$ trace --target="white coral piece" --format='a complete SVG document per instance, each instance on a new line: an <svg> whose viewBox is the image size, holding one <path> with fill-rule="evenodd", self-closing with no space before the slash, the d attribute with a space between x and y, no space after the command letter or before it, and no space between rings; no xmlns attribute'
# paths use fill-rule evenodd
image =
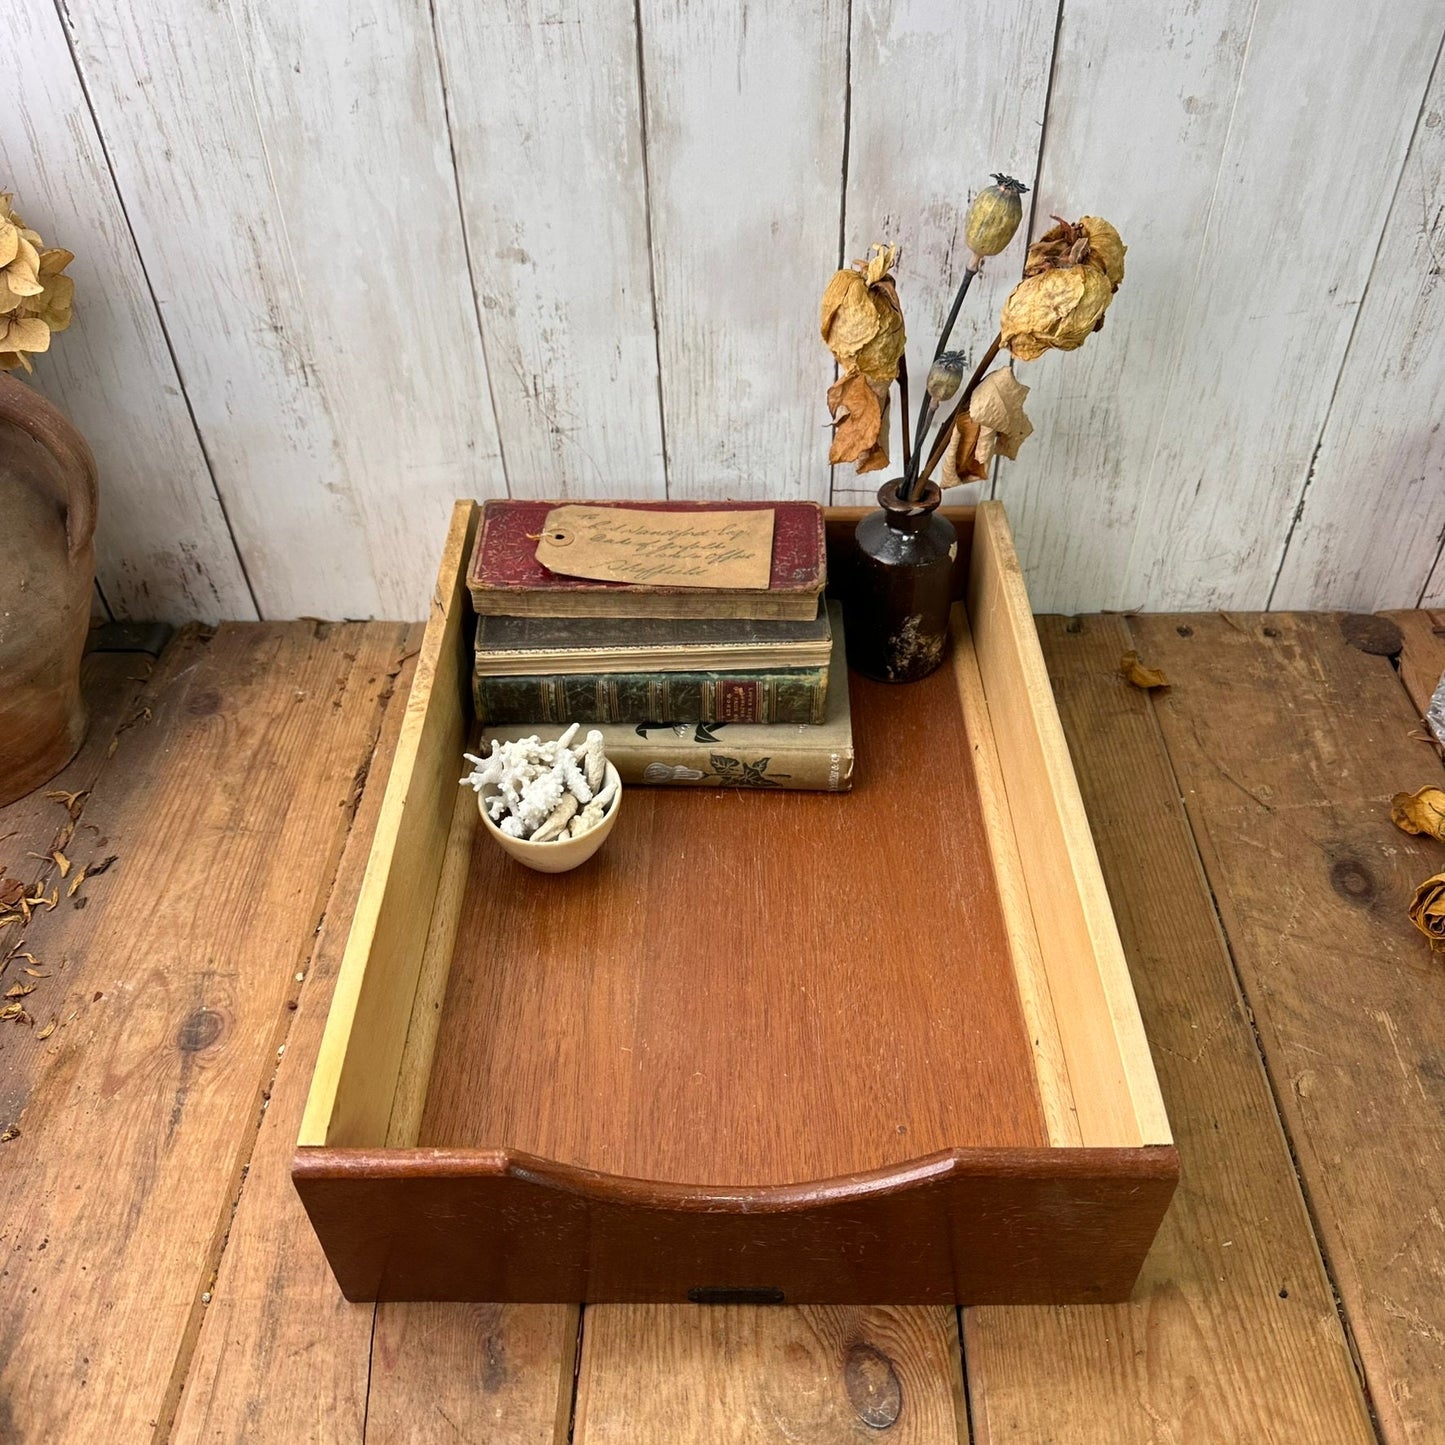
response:
<svg viewBox="0 0 1445 1445"><path fill-rule="evenodd" d="M601 821L617 792L616 783L606 783L606 763L600 731L592 730L583 744L572 745L579 728L575 723L557 740L544 743L538 735L507 742L492 739L487 756L463 754L473 769L459 781L475 790L488 817L507 835L541 842L578 836Z"/></svg>
<svg viewBox="0 0 1445 1445"><path fill-rule="evenodd" d="M603 784L605 776L606 762L603 746L604 739L600 731L594 729L589 731L579 757L583 765L588 786L594 794Z"/></svg>

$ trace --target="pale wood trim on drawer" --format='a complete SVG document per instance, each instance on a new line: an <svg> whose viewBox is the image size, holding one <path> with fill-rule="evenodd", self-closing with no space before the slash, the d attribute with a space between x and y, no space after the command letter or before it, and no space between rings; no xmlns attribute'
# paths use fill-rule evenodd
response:
<svg viewBox="0 0 1445 1445"><path fill-rule="evenodd" d="M953 663L1001 906L1004 915L1020 1002L1033 1053L1041 1105L1050 1146L1079 1146L1083 1139L1029 895L992 724L965 608L956 604L951 619Z"/></svg>
<svg viewBox="0 0 1445 1445"><path fill-rule="evenodd" d="M471 614L464 580L480 509L474 501L462 501L454 509L429 618L369 860L337 982L298 1141L300 1145L381 1146L386 1138L431 918L453 818L470 714L467 621Z"/></svg>
<svg viewBox="0 0 1445 1445"><path fill-rule="evenodd" d="M968 584L968 613L1024 877L1036 922L1036 932L1084 1146L1121 1146L1170 1144L1171 1135L1126 963L1031 614L1026 589L1001 502L983 502L977 512Z"/></svg>

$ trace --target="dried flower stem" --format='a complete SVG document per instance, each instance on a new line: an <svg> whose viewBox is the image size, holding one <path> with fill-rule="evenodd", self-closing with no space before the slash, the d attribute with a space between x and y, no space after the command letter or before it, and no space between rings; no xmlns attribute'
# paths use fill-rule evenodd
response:
<svg viewBox="0 0 1445 1445"><path fill-rule="evenodd" d="M915 463L921 459L923 444L938 407L938 401L930 393L925 401L921 401L912 454ZM910 500L915 479L913 475L914 467L906 467L905 472L905 487L903 491L904 500Z"/></svg>
<svg viewBox="0 0 1445 1445"><path fill-rule="evenodd" d="M1001 335L996 335L969 381L960 394L959 401L945 419L917 480L925 484L945 452L956 419L968 403L973 392L998 354L1001 346Z"/></svg>
<svg viewBox="0 0 1445 1445"><path fill-rule="evenodd" d="M904 484L902 490L902 500L911 500L918 481L913 463L921 459L923 444L939 404L931 397L921 405L913 445L910 453L908 438L908 403L905 389L903 393ZM965 298L982 265L982 257L970 252L970 264L955 295L936 347L934 357L935 362L943 355ZM978 381L976 376L969 389Z"/></svg>
<svg viewBox="0 0 1445 1445"><path fill-rule="evenodd" d="M934 359L936 361L946 349L951 332L969 288L981 269L981 258L975 255L970 255L971 265L965 272L962 282L955 296L936 348Z"/></svg>
<svg viewBox="0 0 1445 1445"><path fill-rule="evenodd" d="M910 473L912 456L909 439L909 393L906 354L901 353L899 359L898 382L902 415L901 433L903 446L903 474L906 480Z"/></svg>

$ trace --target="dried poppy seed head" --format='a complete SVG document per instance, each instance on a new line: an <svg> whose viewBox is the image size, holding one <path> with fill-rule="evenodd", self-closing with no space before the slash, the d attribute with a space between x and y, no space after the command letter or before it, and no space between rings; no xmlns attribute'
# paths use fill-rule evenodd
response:
<svg viewBox="0 0 1445 1445"><path fill-rule="evenodd" d="M926 390L931 399L939 403L946 402L956 394L962 384L966 362L965 353L958 351L943 352L933 363L926 379Z"/></svg>

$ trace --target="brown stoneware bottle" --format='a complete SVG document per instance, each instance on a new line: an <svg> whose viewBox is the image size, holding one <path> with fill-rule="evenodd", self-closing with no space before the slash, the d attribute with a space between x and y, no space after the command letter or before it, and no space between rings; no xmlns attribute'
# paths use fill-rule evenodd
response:
<svg viewBox="0 0 1445 1445"><path fill-rule="evenodd" d="M89 627L94 568L92 540L96 513L96 479L93 458L82 436L59 410L24 383L0 373L0 553L0 806L31 791L53 777L73 756L84 737L86 718L80 687L80 666Z"/></svg>
<svg viewBox="0 0 1445 1445"><path fill-rule="evenodd" d="M905 501L900 497L901 477L884 484L877 494L881 510L865 517L856 528L858 551L852 584L845 598L845 629L849 666L869 677L888 682L911 682L927 676L941 665L947 650L949 612L953 599L953 566L958 544L954 525L936 513L942 499L940 488L931 481L924 484L917 500Z"/></svg>

